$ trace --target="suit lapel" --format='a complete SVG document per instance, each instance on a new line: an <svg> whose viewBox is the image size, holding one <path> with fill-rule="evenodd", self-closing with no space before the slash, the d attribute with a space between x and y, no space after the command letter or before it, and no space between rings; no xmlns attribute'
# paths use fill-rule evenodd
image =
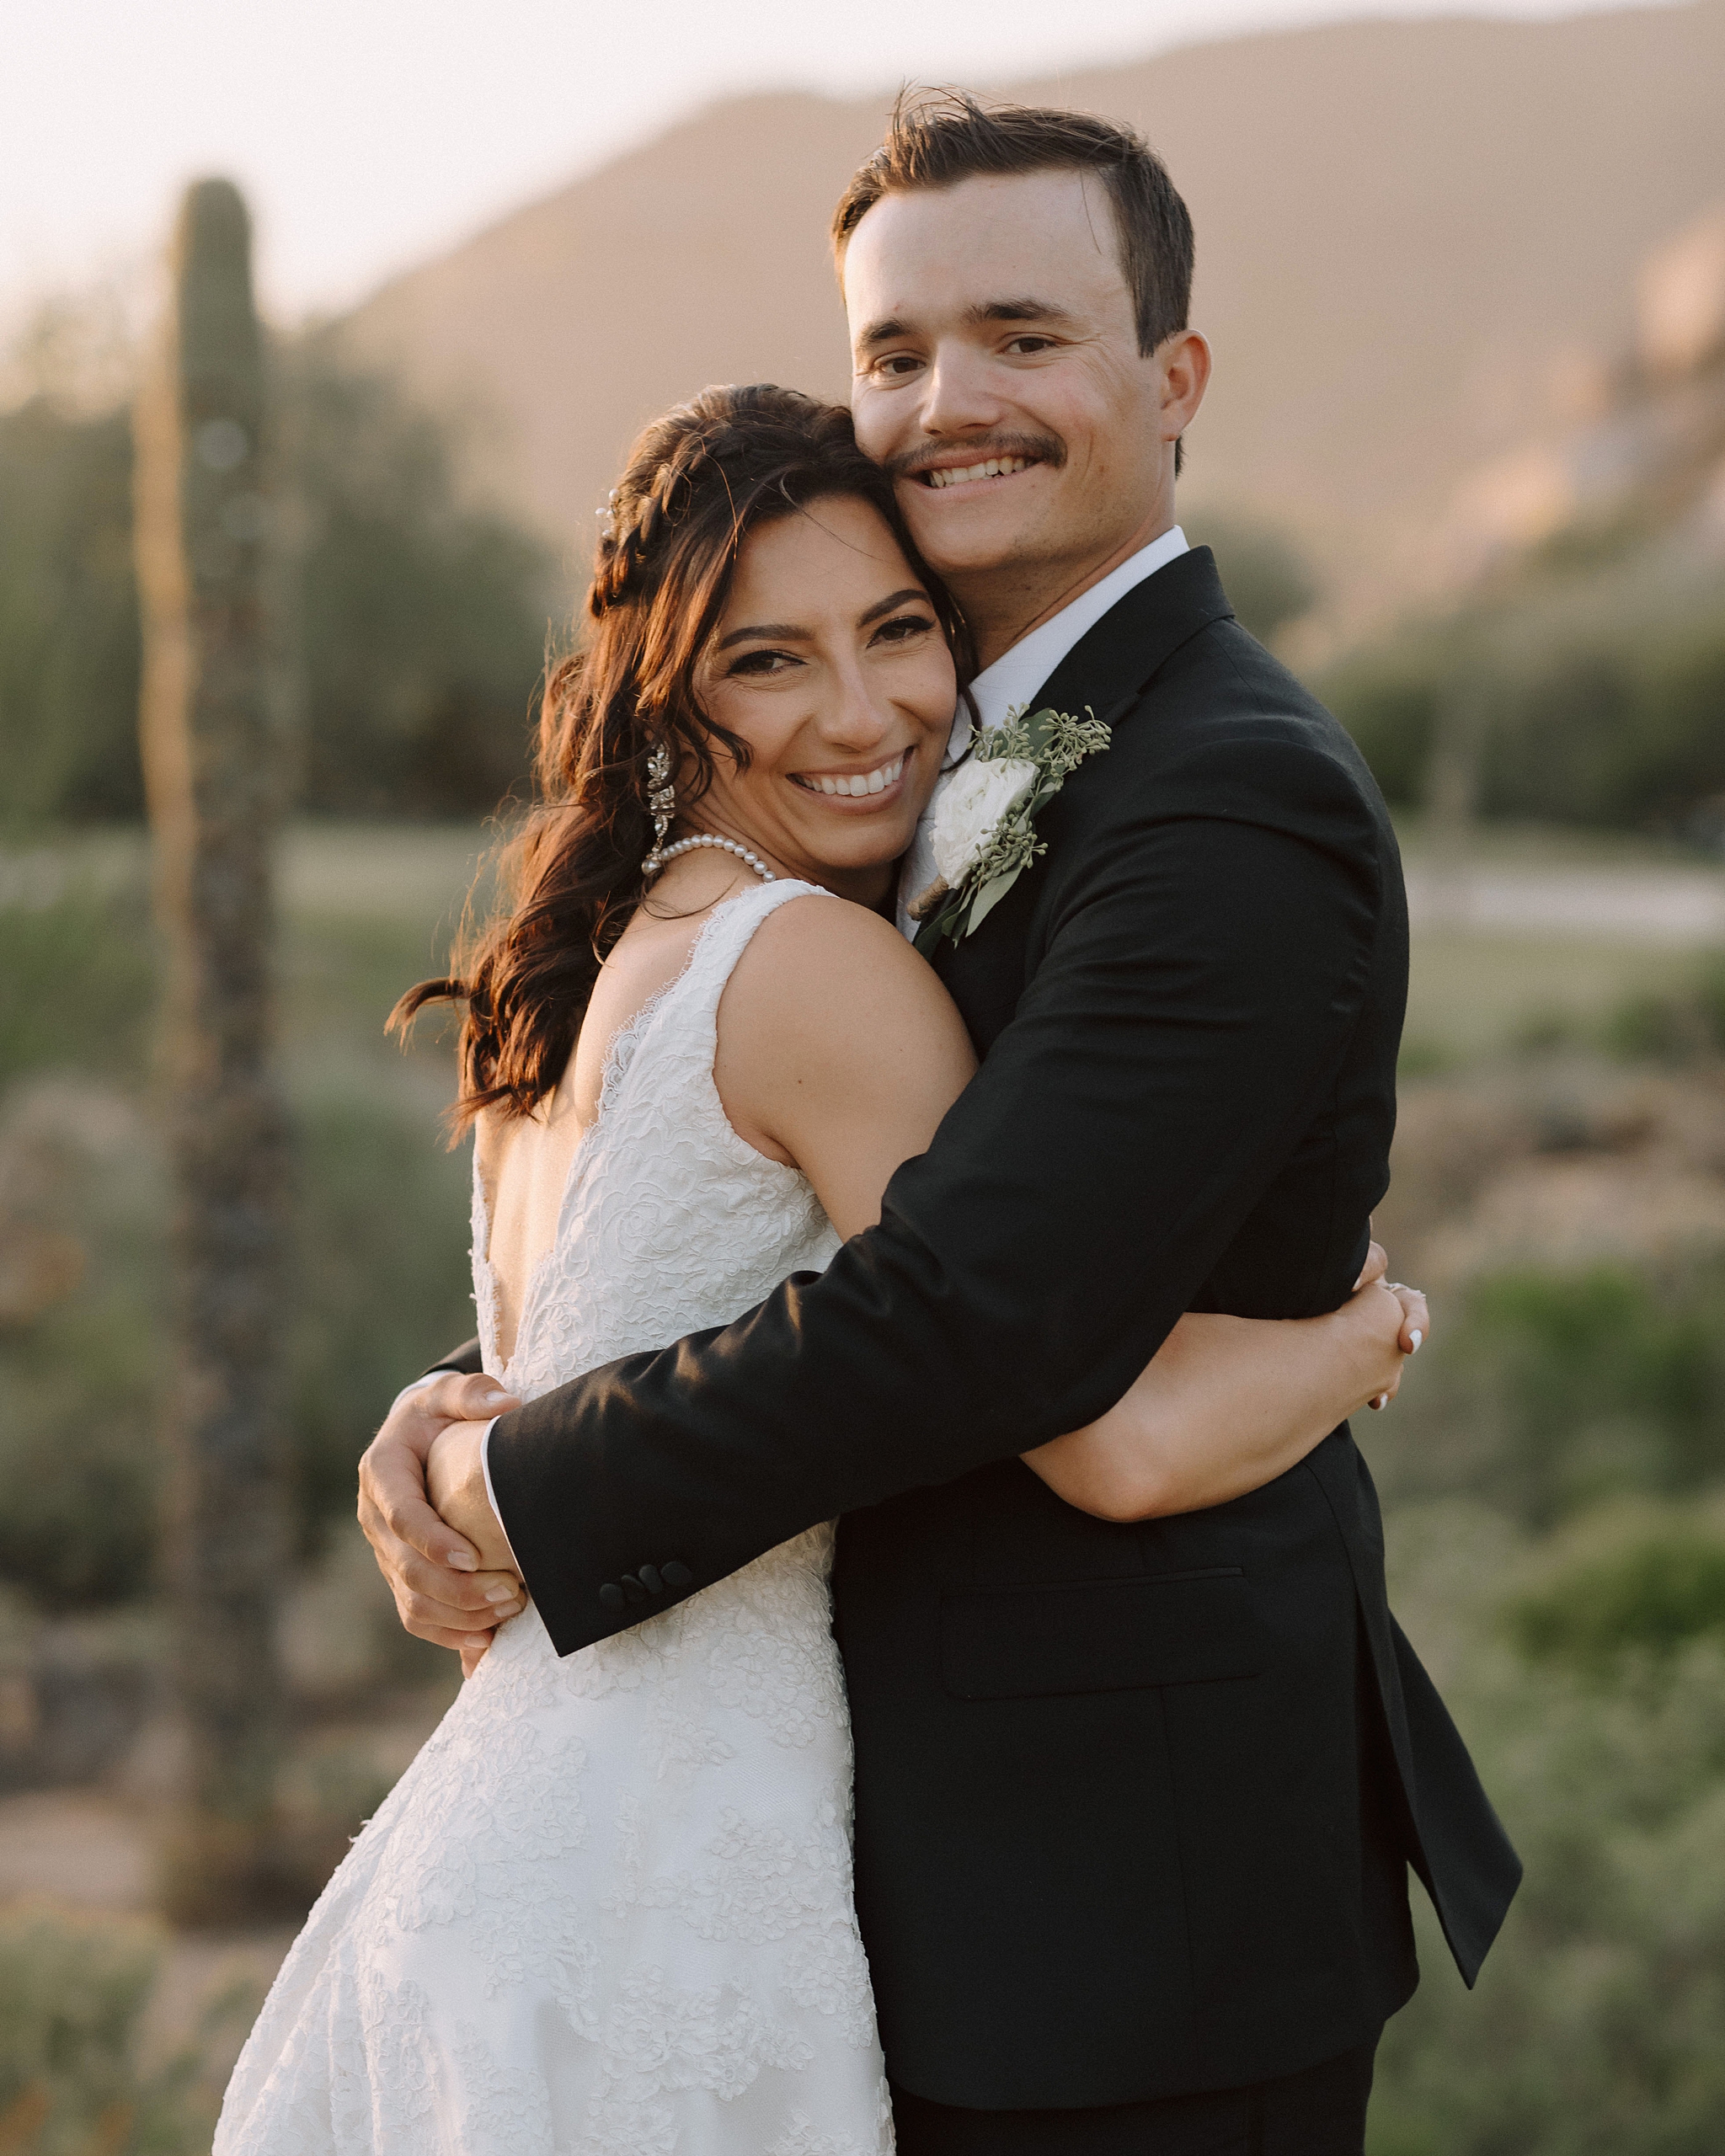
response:
<svg viewBox="0 0 1725 2156"><path fill-rule="evenodd" d="M1029 703L1032 711L1050 707L1079 717L1087 707L1111 725L1121 723L1159 669L1182 645L1215 620L1232 617L1210 549L1199 547L1182 555L1125 594L1062 659ZM985 1051L1012 1017L1023 989L1024 951L1040 880L1034 867L1023 874L978 932L957 946L943 942L935 956L936 969L957 1004L980 1054Z"/></svg>
<svg viewBox="0 0 1725 2156"><path fill-rule="evenodd" d="M1177 558L1129 590L1065 655L1030 702L1033 710L1050 707L1079 716L1087 704L1101 718L1113 723L1178 648L1215 621L1233 617L1210 549L1199 547Z"/></svg>

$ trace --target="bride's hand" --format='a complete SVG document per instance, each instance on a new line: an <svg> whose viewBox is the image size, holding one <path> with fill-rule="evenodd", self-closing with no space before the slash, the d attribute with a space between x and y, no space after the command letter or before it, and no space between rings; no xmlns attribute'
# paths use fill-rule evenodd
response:
<svg viewBox="0 0 1725 2156"><path fill-rule="evenodd" d="M1369 1389L1358 1405L1380 1411L1388 1406L1398 1392L1406 1364L1430 1333L1430 1316L1423 1293L1403 1284L1364 1275L1352 1299L1328 1321L1317 1321L1334 1326L1338 1337L1351 1332Z"/></svg>
<svg viewBox="0 0 1725 2156"><path fill-rule="evenodd" d="M1430 1320L1425 1297L1422 1291L1386 1280L1389 1262L1387 1251L1374 1240L1370 1243L1367 1258L1355 1284L1355 1292L1381 1283L1401 1302L1404 1315L1397 1342L1403 1356L1413 1354L1429 1335ZM1368 1405L1381 1405L1375 1399Z"/></svg>
<svg viewBox="0 0 1725 2156"><path fill-rule="evenodd" d="M1206 1508L1253 1491L1290 1469L1342 1421L1363 1406L1386 1406L1397 1390L1406 1361L1429 1330L1429 1315L1420 1291L1383 1280L1387 1262L1375 1245L1349 1301L1323 1317L1290 1321L1252 1321L1216 1314L1188 1314L1181 1319L1154 1358L1114 1408L1095 1422L1021 1455L1062 1501L1103 1519L1127 1522Z"/></svg>

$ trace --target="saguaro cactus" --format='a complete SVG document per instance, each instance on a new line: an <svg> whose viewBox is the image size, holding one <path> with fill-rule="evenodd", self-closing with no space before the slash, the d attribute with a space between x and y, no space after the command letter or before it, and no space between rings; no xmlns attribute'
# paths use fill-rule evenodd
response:
<svg viewBox="0 0 1725 2156"><path fill-rule="evenodd" d="M168 1540L178 1694L186 1733L186 1787L167 1853L166 1903L184 1921L222 1922L277 1907L291 1892L280 1859L275 1808L283 1702L275 1625L286 1550L280 1370L286 1228L286 1119L271 1075L272 841L280 812L283 764L265 611L267 360L252 295L249 217L237 189L211 179L187 190L176 232L170 312L136 411L136 559L146 637L141 733L157 867L158 910L169 959L161 1061L174 1182L174 1369L167 1418L172 1496Z"/></svg>

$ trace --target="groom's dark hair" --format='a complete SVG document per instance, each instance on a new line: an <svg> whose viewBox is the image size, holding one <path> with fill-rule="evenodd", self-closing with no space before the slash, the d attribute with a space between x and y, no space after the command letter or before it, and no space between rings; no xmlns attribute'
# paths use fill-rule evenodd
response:
<svg viewBox="0 0 1725 2156"><path fill-rule="evenodd" d="M966 91L943 89L903 92L895 104L885 141L856 173L834 213L830 236L840 270L849 238L867 212L888 194L942 189L971 177L1016 175L1044 170L1095 171L1106 186L1115 212L1124 274L1133 300L1139 347L1146 355L1188 323L1194 263L1191 217L1162 161L1137 132L1118 122L1085 113L1012 104L985 106Z"/></svg>

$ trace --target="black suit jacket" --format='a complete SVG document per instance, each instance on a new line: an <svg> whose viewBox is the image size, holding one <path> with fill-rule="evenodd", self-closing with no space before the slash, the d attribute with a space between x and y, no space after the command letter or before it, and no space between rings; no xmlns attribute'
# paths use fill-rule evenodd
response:
<svg viewBox="0 0 1725 2156"><path fill-rule="evenodd" d="M1279 1481L1223 1508L1129 1527L1103 1524L1056 1502L1015 1455L1113 1405L1186 1309L1291 1317L1332 1309L1351 1291L1386 1177L1407 965L1406 910L1395 837L1370 773L1338 724L1233 620L1207 550L1196 550L1135 588L1076 646L1035 701L1109 719L1113 747L1081 765L1040 820L1048 850L975 936L937 961L984 1060L929 1148L894 1176L879 1225L731 1326L596 1371L499 1422L490 1464L503 1520L553 1641L564 1654L627 1627L821 1519L843 1514L834 1584L857 1742L857 1895L890 2070L900 2084L936 2100L985 2109L1107 2105L1279 2075L1367 2040L1413 1985L1404 1860L1421 1870L1469 1982L1501 1920L1520 1870L1447 1714L1386 1609L1376 1496L1345 1425Z"/></svg>

